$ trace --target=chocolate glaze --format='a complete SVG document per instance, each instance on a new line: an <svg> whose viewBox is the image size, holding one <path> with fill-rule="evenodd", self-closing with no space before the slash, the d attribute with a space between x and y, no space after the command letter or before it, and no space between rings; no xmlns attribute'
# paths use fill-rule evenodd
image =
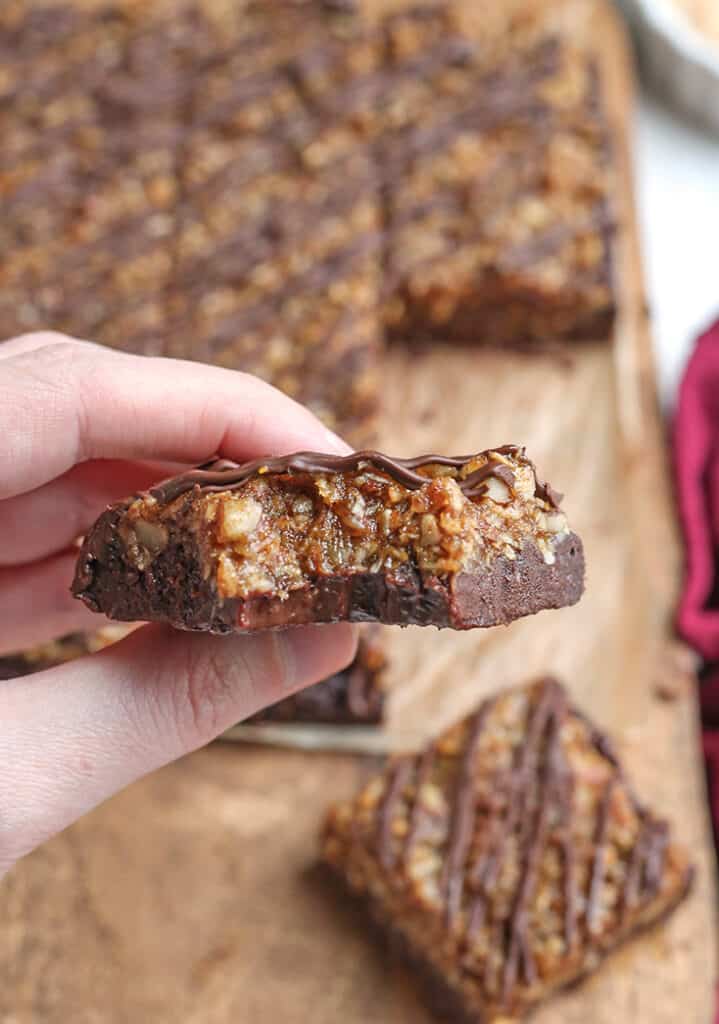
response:
<svg viewBox="0 0 719 1024"><path fill-rule="evenodd" d="M607 782L604 791L599 803L594 841L595 845L595 852L588 894L586 912L587 928L591 934L598 929L600 922L600 899L604 881L604 863L608 838L608 832L611 803L615 784L615 776L611 775Z"/></svg>
<svg viewBox="0 0 719 1024"><path fill-rule="evenodd" d="M259 459L240 465L226 459L220 459L162 482L151 489L149 495L163 505L198 487L204 491L215 492L239 488L252 479L273 474L302 473L317 474L357 472L364 466L383 472L409 490L416 490L429 483L429 478L415 470L432 465L446 466L459 470L478 456L460 456L424 455L411 458L393 458L377 451L361 450L343 457L313 452L301 452L290 455ZM535 475L537 496L557 509L561 496L545 483L537 480L535 467L524 455L524 449L516 446L506 445L487 451L488 461L464 479L457 479L458 486L469 499L483 494L489 477L497 477L511 487L514 483L514 475L509 465L493 457L495 453L521 459L530 465Z"/></svg>
<svg viewBox="0 0 719 1024"><path fill-rule="evenodd" d="M422 811L419 798L424 785L429 781L436 757L435 747L430 747L418 758L418 766L414 783L414 794L410 805L408 829L405 838L402 854L403 863L407 863L420 828L422 816Z"/></svg>
<svg viewBox="0 0 719 1024"><path fill-rule="evenodd" d="M515 1007L518 985L533 986L540 976L531 949L529 911L550 832L561 852L563 866L564 934L567 956L575 950L580 938L580 921L584 921L586 944L601 930L601 907L613 793L621 781L638 816L639 827L620 897L620 924L624 924L628 913L655 897L661 887L669 835L667 825L645 810L627 786L608 739L588 724L589 741L609 765L610 773L598 801L594 831L594 851L583 910L577 885L576 854L572 833L574 777L562 745L562 728L570 713L584 722L583 716L569 707L565 692L557 682L548 678L540 683L528 705L522 742L518 743L511 772L496 786L503 791L494 814L478 828L476 824L475 758L494 700L485 701L467 724L449 812L449 825L439 882L446 926L453 929L464 921L462 948L464 957L477 931L486 925L493 932L490 944L502 948L500 987L502 1003L509 1012ZM420 755L397 759L377 814L377 856L391 883L400 852L405 865L429 812L421 804L421 788L430 782L440 754L432 745ZM485 913L511 838L518 839L520 874L513 901L505 919L486 919ZM392 825L403 801L408 826L403 843L394 835ZM678 898L682 898L692 879L690 870ZM476 974L477 962L472 960L472 972Z"/></svg>

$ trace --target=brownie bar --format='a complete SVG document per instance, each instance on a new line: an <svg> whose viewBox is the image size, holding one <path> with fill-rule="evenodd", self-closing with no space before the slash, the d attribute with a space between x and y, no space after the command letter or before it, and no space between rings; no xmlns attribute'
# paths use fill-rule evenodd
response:
<svg viewBox="0 0 719 1024"><path fill-rule="evenodd" d="M553 27L546 9L526 4L521 18L483 41L454 27L453 60L428 65L425 41L421 50L426 69L420 90L402 109L403 118L378 149L386 183L388 239L385 316L390 334L406 338L422 336L506 345L571 338L604 338L611 329L614 313L611 265L612 214L608 197L610 192L608 142L595 64L559 26ZM437 34L432 18L424 18L424 33ZM433 47L448 46L446 32Z"/></svg>
<svg viewBox="0 0 719 1024"><path fill-rule="evenodd" d="M356 894L423 977L433 1004L455 1020L475 1024L517 1019L558 990L593 972L607 953L639 931L663 919L687 894L693 871L684 852L670 841L669 825L636 799L608 742L569 702L564 689L551 679L493 697L419 755L397 757L352 800L331 809L321 839L321 857L352 894Z"/></svg>
<svg viewBox="0 0 719 1024"><path fill-rule="evenodd" d="M558 506L559 496L539 480L523 449L510 446L466 457L425 456L398 461L376 452L358 452L342 458L308 452L239 465L222 461L166 481L149 492L109 508L89 531L78 559L73 593L93 609L119 620L162 620L179 627L223 633L306 623L344 620L426 625L462 629L506 623L526 614L575 603L582 594L584 569L582 546Z"/></svg>
<svg viewBox="0 0 719 1024"><path fill-rule="evenodd" d="M153 15L142 15L136 5L118 3L94 14L38 8L16 27L20 56L15 60L14 33L4 36L3 65L12 71L7 107L17 144L4 159L8 174L0 179L4 200L3 237L5 257L0 274L0 323L3 335L46 326L136 351L161 353L165 319L165 295L172 271L171 248L177 187L177 149L184 88L180 60L184 38Z"/></svg>
<svg viewBox="0 0 719 1024"><path fill-rule="evenodd" d="M240 369L263 378L313 409L327 424L360 444L369 441L377 402L377 368L382 332L379 310L379 284L383 238L373 162L348 127L315 108L296 73L295 64L316 57L322 68L338 49L346 54L350 39L336 39L320 4L301 5L276 0L248 4L239 25L227 26L233 10L224 11L217 22L197 11L214 43L206 44L207 58L196 62L182 155L181 197L177 207L177 237L169 315L168 354Z"/></svg>
<svg viewBox="0 0 719 1024"><path fill-rule="evenodd" d="M381 675L385 665L385 656L377 635L377 627L369 627L361 636L356 658L350 666L325 680L280 701L247 720L246 724L267 722L278 723L295 722L346 725L366 725L379 723L383 716L384 694Z"/></svg>
<svg viewBox="0 0 719 1024"><path fill-rule="evenodd" d="M235 5L215 0L147 5L114 0L81 7L5 4L0 15L0 125L3 129L0 186L4 213L0 239L5 257L0 273L0 336L48 325L126 349L218 362L256 373L309 404L333 426L366 445L377 395L376 364L384 327L403 338L421 334L509 343L540 338L607 333L613 316L607 131L594 64L553 11L558 3L510 2L485 11L463 3L412 5L383 17L367 18L363 5L266 0Z"/></svg>

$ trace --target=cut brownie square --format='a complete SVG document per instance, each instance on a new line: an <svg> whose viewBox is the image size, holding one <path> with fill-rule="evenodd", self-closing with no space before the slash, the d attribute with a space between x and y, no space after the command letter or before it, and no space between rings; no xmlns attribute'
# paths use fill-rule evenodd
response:
<svg viewBox="0 0 719 1024"><path fill-rule="evenodd" d="M413 110L378 148L386 186L388 239L385 316L390 333L404 337L424 336L508 345L568 338L604 338L611 328L614 312L610 253L612 218L609 200L608 129L600 99L597 71L586 51L542 16L494 35L491 48L467 36L464 50L455 35L455 61L434 66L421 81L433 98L420 117Z"/></svg>
<svg viewBox="0 0 719 1024"><path fill-rule="evenodd" d="M89 531L79 556L73 592L91 608L118 620L161 620L182 628L224 633L270 627L345 620L424 625L462 629L506 623L526 614L576 603L583 590L584 563L581 542L571 530L551 488L540 482L523 449L508 446L467 457L426 456L395 460L376 452L358 452L343 458L308 452L238 465L221 461L166 481L149 492L110 507Z"/></svg>
<svg viewBox="0 0 719 1024"><path fill-rule="evenodd" d="M377 365L381 335L378 305L381 235L371 173L362 156L349 163L336 179L288 169L266 173L238 191L231 179L254 165L268 166L278 146L276 142L234 146L227 169L232 197L226 201L217 183L200 184L185 202L186 217L181 228L179 265L174 284L178 330L171 332L170 354L206 361L254 373L308 406L332 428L355 440L367 440L377 403Z"/></svg>
<svg viewBox="0 0 719 1024"><path fill-rule="evenodd" d="M47 21L47 40L33 49L27 70L30 87L18 72L15 122L28 135L6 159L12 163L3 191L7 193L7 212L2 227L10 256L2 267L0 333L47 327L136 351L162 351L166 297L172 265L178 141L184 85L180 60L188 28L179 17L169 23L130 5L113 4L103 12L62 15L58 24L70 26L58 43L52 37L58 10L27 12L27 22L17 24L20 39L33 38L32 24ZM26 96L37 103L22 116Z"/></svg>
<svg viewBox="0 0 719 1024"><path fill-rule="evenodd" d="M394 758L384 772L368 783L354 800L331 809L321 841L321 857L351 892L357 895L418 971L435 1006L457 1021L480 1024L519 1019L537 1003L596 969L603 956L640 930L664 918L687 894L693 872L685 853L671 842L667 823L636 799L608 742L569 702L564 689L551 679L493 697L419 755Z"/></svg>
<svg viewBox="0 0 719 1024"><path fill-rule="evenodd" d="M386 662L385 654L377 636L378 627L369 627L362 633L355 660L345 669L322 681L280 701L247 720L246 724L299 722L339 725L366 725L379 723L383 716L384 694L382 675Z"/></svg>
<svg viewBox="0 0 719 1024"><path fill-rule="evenodd" d="M324 69L332 41L318 4L303 6L277 2L248 7L248 18L229 49L218 48L197 68L183 152L176 259L171 296L170 355L216 363L256 374L307 405L331 427L359 443L367 443L376 406L378 357L380 344L379 287L383 238L373 163L345 122L326 114L314 102L296 67ZM347 44L335 41L343 53Z"/></svg>

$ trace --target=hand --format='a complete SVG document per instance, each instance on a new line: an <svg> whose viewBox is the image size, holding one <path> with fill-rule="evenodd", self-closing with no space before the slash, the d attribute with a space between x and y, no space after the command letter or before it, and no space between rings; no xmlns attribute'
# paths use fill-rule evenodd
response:
<svg viewBox="0 0 719 1024"><path fill-rule="evenodd" d="M75 556L74 542L108 503L147 486L183 465L201 462L215 453L237 460L304 449L347 452L346 446L302 407L252 376L199 364L122 354L53 334L35 334L0 344L0 654L16 650L72 631L97 629L106 621L69 596ZM17 859L129 782L211 740L226 728L271 703L338 670L351 660L356 642L352 627L343 624L227 638L185 634L163 626L146 626L104 651L29 677L0 682L0 874Z"/></svg>

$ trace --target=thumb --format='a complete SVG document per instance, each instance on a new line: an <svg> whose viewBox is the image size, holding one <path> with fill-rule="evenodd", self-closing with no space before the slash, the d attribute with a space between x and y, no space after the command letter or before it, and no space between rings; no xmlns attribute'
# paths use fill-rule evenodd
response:
<svg viewBox="0 0 719 1024"><path fill-rule="evenodd" d="M0 871L119 789L143 775L212 740L225 729L288 694L329 676L350 661L355 651L355 630L347 624L315 626L223 638L186 634L160 626L146 626L103 652L31 676L4 682L0 692L1 749L0 764Z"/></svg>

